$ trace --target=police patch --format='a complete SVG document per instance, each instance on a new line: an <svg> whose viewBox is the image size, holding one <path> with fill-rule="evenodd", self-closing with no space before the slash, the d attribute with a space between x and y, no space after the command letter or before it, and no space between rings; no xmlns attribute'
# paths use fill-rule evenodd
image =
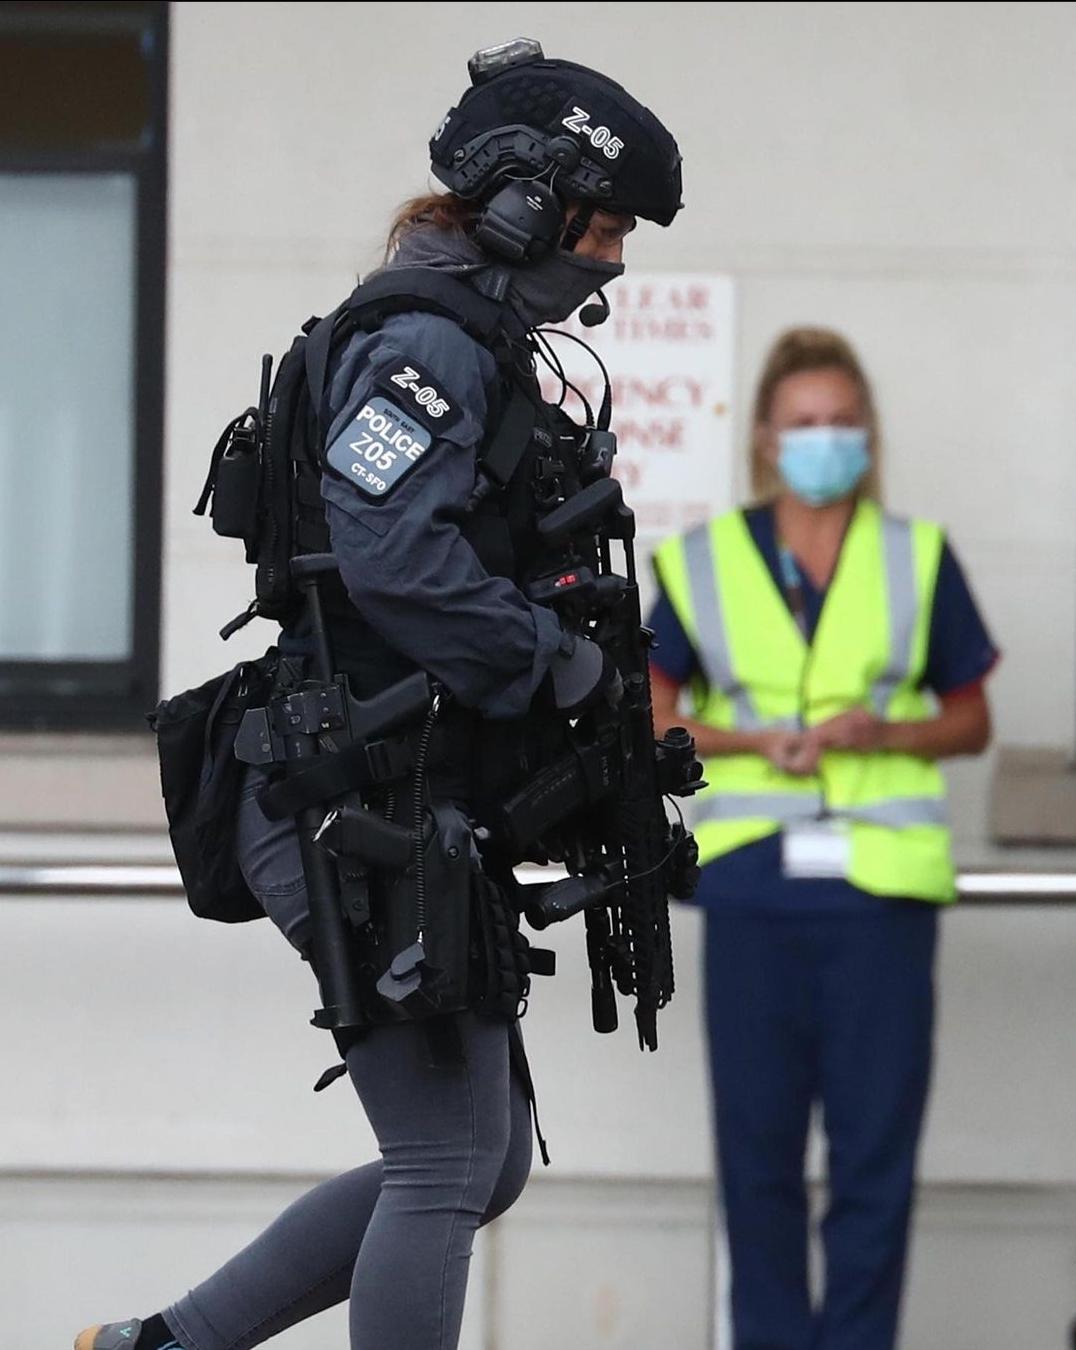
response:
<svg viewBox="0 0 1076 1350"><path fill-rule="evenodd" d="M336 473L350 482L372 501L384 498L416 467L432 443L432 435L392 402L379 395L370 399L344 428L328 450L327 462Z"/></svg>

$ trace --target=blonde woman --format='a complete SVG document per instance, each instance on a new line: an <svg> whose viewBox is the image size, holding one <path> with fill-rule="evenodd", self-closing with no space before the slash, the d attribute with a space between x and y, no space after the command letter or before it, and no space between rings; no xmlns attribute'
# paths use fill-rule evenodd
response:
<svg viewBox="0 0 1076 1350"><path fill-rule="evenodd" d="M655 726L687 724L708 764L696 829L705 866L697 900L707 911L707 1010L722 1188L731 1259L731 1310L735 1350L884 1350L895 1344L917 1145L929 1081L937 913L955 894L940 758L984 751L991 728L983 681L998 657L952 549L938 525L887 515L880 506L878 421L869 381L849 343L832 331L801 328L783 334L766 360L754 406L751 468L757 505L729 513L661 546L655 560L661 594L653 613ZM819 1104L828 1144L829 1207L822 1224L826 1285L818 1307L811 1304L807 1271L808 1219L803 1161L810 1113ZM693 718L677 712L683 688L690 689Z"/></svg>

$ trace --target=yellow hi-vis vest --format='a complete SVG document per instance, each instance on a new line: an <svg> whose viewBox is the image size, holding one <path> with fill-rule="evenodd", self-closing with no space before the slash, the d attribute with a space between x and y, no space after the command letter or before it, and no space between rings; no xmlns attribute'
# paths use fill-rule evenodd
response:
<svg viewBox="0 0 1076 1350"><path fill-rule="evenodd" d="M741 730L808 727L860 706L889 721L914 721L932 716L932 707L919 688L926 661L930 616L942 545L942 531L934 524L891 517L872 501L860 501L849 526L812 643L808 646L750 533L742 511L734 511L662 544L654 556L661 584L697 654L701 669L692 687L695 718L711 727ZM703 863L797 822L828 817L849 834L847 881L871 893L943 902L956 898L943 778L935 763L899 752L824 752L815 777L783 775L763 755L738 753L705 760L707 787L698 796L694 827Z"/></svg>

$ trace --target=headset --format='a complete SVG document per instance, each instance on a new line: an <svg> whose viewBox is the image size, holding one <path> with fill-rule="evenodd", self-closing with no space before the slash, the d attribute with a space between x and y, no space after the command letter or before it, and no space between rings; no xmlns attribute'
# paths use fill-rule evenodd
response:
<svg viewBox="0 0 1076 1350"><path fill-rule="evenodd" d="M585 201L565 230L565 206L554 190L553 184L560 169L570 174L580 163L582 152L578 142L570 136L556 136L542 147L545 161L533 177L512 177L497 190L486 204L476 226L475 240L488 251L515 263L536 260L557 247L571 252L586 232L596 205Z"/></svg>
<svg viewBox="0 0 1076 1350"><path fill-rule="evenodd" d="M515 263L539 259L556 247L571 253L586 233L598 204L584 200L565 228L565 207L551 186L560 168L570 172L579 164L581 153L578 143L569 137L555 137L547 145L548 163L538 176L530 178L512 178L494 193L480 215L475 230L476 241L488 252ZM605 295L599 289L597 301L584 306L580 313L581 322L588 327L600 326L611 314ZM540 180L548 172L549 184Z"/></svg>
<svg viewBox="0 0 1076 1350"><path fill-rule="evenodd" d="M475 228L475 241L488 252L515 263L530 261L542 257L558 245L564 233L565 221L564 207L550 186L538 180L513 178L496 191L484 208Z"/></svg>

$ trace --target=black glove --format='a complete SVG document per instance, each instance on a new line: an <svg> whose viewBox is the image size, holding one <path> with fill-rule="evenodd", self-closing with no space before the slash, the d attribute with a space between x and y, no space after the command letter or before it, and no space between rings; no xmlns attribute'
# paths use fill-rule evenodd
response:
<svg viewBox="0 0 1076 1350"><path fill-rule="evenodd" d="M603 699L615 707L623 693L623 685L619 671L610 656L596 643L584 637L565 633L565 639L550 666L554 705L557 711L569 717L576 717Z"/></svg>

